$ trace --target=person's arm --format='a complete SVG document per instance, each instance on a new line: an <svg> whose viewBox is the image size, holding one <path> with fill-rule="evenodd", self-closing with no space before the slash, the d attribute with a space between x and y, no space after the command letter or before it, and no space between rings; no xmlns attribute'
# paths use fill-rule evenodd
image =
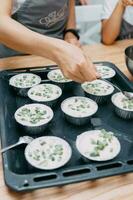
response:
<svg viewBox="0 0 133 200"><path fill-rule="evenodd" d="M119 0L112 14L109 19L106 19L102 21L102 41L104 44L109 45L113 43L119 35L121 27L122 19L125 8L128 5L133 5L133 1L131 0Z"/></svg>
<svg viewBox="0 0 133 200"><path fill-rule="evenodd" d="M76 25L75 12L75 0L69 0L69 15L66 27L65 29L67 30L70 29L76 29ZM67 32L64 37L64 40L67 41L67 42L77 46L80 47L80 43L76 36L72 33L71 32Z"/></svg>
<svg viewBox="0 0 133 200"><path fill-rule="evenodd" d="M96 79L97 77L95 69L93 69L93 65L91 61L87 62L84 56L82 51L78 48L62 40L57 39L48 37L32 31L27 28L13 19L11 17L12 4L12 0L5 0L7 1L0 0L0 43L2 43L10 48L14 49L18 51L36 55L42 56L52 60L57 63L63 72L65 76L73 80L78 82L82 82Z"/></svg>

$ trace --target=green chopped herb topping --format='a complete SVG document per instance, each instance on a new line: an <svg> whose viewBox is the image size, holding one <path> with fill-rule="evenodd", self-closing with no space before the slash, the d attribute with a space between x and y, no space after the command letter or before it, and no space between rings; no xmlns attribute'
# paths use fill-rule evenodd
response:
<svg viewBox="0 0 133 200"><path fill-rule="evenodd" d="M37 78L36 80L36 76L32 76L31 74L31 76L24 74L26 75L21 75L20 77L16 77L16 79L14 79L14 85L17 87L32 87L35 83L36 85Z"/></svg>
<svg viewBox="0 0 133 200"><path fill-rule="evenodd" d="M90 105L86 99L75 98L74 103L72 103L68 104L68 108L74 111L76 111L82 113L86 113L86 109L90 108Z"/></svg>
<svg viewBox="0 0 133 200"><path fill-rule="evenodd" d="M133 99L123 98L122 101L123 108L126 109L133 110Z"/></svg>
<svg viewBox="0 0 133 200"><path fill-rule="evenodd" d="M50 162L60 162L62 159L63 153L64 149L63 151L63 146L60 144L50 144L46 142L42 141L41 141L40 145L41 143L41 147L43 143L44 144L46 145L45 151L44 148L37 149L31 152L30 151L28 155L34 159L35 161L39 161L39 165L47 166Z"/></svg>
<svg viewBox="0 0 133 200"><path fill-rule="evenodd" d="M71 81L69 79L65 78L61 71L57 70L59 71L54 71L54 73L51 77L53 81L62 82L66 82Z"/></svg>
<svg viewBox="0 0 133 200"><path fill-rule="evenodd" d="M104 94L108 93L108 91L111 87L111 86L106 84L105 86L103 83L99 82L97 83L86 83L85 86L86 91L92 94L97 95Z"/></svg>
<svg viewBox="0 0 133 200"><path fill-rule="evenodd" d="M90 156L92 157L96 157L100 156L100 152L104 150L111 142L113 138L113 133L111 132L107 132L106 130L102 129L100 134L100 138L97 140L93 139L92 141L91 139L91 143L94 147L92 152L90 152ZM110 152L113 152L113 149L110 149Z"/></svg>
<svg viewBox="0 0 133 200"><path fill-rule="evenodd" d="M31 123L32 124L36 124L42 120L44 120L50 118L49 114L47 117L47 111L45 110L41 110L40 107L36 107L31 109L32 108L28 108L24 107L26 108L22 108L17 115L21 121L26 121Z"/></svg>
<svg viewBox="0 0 133 200"><path fill-rule="evenodd" d="M103 67L101 66L99 67L99 66L95 68L97 68L97 72L103 77L107 77L110 76L110 71L113 70L107 67Z"/></svg>
<svg viewBox="0 0 133 200"><path fill-rule="evenodd" d="M49 84L50 85L46 84L48 85L42 85L39 89L39 91L35 90L37 89L32 89L31 95L34 96L42 97L46 99L49 99L53 96L58 96L59 95L59 91L57 89L56 90L54 86L53 88L53 86Z"/></svg>

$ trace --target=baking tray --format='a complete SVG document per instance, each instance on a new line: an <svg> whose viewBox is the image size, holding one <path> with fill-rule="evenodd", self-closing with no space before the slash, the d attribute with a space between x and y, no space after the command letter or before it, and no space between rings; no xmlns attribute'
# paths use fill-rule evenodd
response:
<svg viewBox="0 0 133 200"><path fill-rule="evenodd" d="M72 88L64 92L60 101L54 110L55 115L54 119L49 127L45 132L44 135L52 135L61 137L68 141L72 148L72 158L65 166L58 169L49 171L43 170L39 170L29 165L25 159L24 154L25 144L8 151L2 155L3 161L3 165L4 177L6 185L16 191L23 191L63 185L73 183L101 178L126 173L133 171L133 120L123 120L115 115L111 102L107 104L100 106L95 118L91 118L91 122L84 126L78 127L68 123L63 117L60 108L60 103L69 96L76 95L84 95L79 83ZM13 116L17 108L29 102L29 99L17 96L10 88L8 80L13 75L23 72L33 72L38 75L40 75L43 80L45 80L49 71L58 66L50 66L48 67L44 67L25 69L12 70L2 71L0 74L0 127L2 148L14 143L18 140L19 137L26 134L16 123ZM75 142L77 135L85 131L93 129L98 129L105 128L106 130L113 131L120 141L122 149L119 155L113 160L104 162L84 161L75 146ZM113 68L116 72L116 76L111 80L122 89L133 92L133 84L125 76L114 64L107 62L98 62L97 64L101 65L103 64Z"/></svg>

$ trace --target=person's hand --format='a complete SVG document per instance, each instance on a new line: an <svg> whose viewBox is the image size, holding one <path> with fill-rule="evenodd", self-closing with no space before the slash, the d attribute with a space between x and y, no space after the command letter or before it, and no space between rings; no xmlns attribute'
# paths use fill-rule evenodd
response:
<svg viewBox="0 0 133 200"><path fill-rule="evenodd" d="M78 47L82 47L81 46L80 42L74 34L70 32L67 32L65 35L64 39L65 41Z"/></svg>
<svg viewBox="0 0 133 200"><path fill-rule="evenodd" d="M58 51L56 55L56 62L61 69L65 77L73 80L80 83L87 81L91 81L96 79L100 77L99 76L93 64L89 58L90 57L86 57L81 49L75 46L64 41L62 41L58 46Z"/></svg>
<svg viewBox="0 0 133 200"><path fill-rule="evenodd" d="M79 0L80 4L83 5L87 5L88 4L88 0Z"/></svg>
<svg viewBox="0 0 133 200"><path fill-rule="evenodd" d="M129 6L133 6L133 0L120 0L120 4L121 2L124 7Z"/></svg>

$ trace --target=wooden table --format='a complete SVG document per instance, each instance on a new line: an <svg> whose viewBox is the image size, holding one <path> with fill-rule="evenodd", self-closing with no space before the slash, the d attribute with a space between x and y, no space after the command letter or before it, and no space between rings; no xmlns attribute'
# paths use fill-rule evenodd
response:
<svg viewBox="0 0 133 200"><path fill-rule="evenodd" d="M124 175L106 178L94 181L82 182L82 183L67 185L68 186L50 188L46 189L37 190L32 192L24 193L20 194L12 191L6 187L3 179L2 162L0 156L0 200L4 199L5 200L82 200L133 200L133 173L128 174ZM124 41L117 41L114 45L110 46L105 46L101 44L86 46L83 47L85 53L91 57L93 61L109 61L115 63L127 76L133 82L133 76L128 72L125 64L124 53L124 49L128 46L133 44L133 40L126 40ZM20 57L15 57L3 59L0 59L0 69L15 68L28 67L41 66L46 65L53 64L53 62L37 56L24 56Z"/></svg>

